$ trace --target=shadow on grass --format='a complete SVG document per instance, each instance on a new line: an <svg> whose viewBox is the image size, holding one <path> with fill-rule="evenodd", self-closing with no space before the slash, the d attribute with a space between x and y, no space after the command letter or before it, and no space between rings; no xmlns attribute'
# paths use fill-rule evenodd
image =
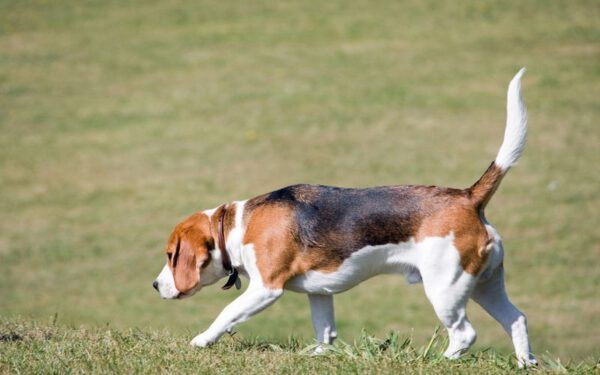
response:
<svg viewBox="0 0 600 375"><path fill-rule="evenodd" d="M10 342L19 341L23 340L23 337L20 335L13 333L9 333L7 334L0 334L0 342Z"/></svg>

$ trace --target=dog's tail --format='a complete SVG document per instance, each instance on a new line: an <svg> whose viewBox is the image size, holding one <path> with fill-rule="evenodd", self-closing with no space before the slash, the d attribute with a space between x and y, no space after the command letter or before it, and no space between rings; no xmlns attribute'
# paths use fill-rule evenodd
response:
<svg viewBox="0 0 600 375"><path fill-rule="evenodd" d="M471 199L474 204L481 209L485 207L493 195L507 171L517 162L523 151L526 142L527 126L527 115L526 108L521 95L521 78L525 71L523 67L515 76L509 84L507 95L507 120L503 142L497 155L495 160L476 183L469 188Z"/></svg>

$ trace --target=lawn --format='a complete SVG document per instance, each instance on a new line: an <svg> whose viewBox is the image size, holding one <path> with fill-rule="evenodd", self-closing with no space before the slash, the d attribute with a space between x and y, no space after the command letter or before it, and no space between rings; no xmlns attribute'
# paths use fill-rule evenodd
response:
<svg viewBox="0 0 600 375"><path fill-rule="evenodd" d="M447 373L482 374L530 373L526 370L519 370L512 356L500 354L492 350L470 353L455 361L446 360L441 354L448 342L435 331L424 346L415 346L412 338L391 332L379 339L363 333L353 343L339 342L325 354L317 356L311 355L314 346L307 346L296 338L292 337L284 340L242 339L235 337L226 337L214 346L200 351L188 345L184 338L162 331L132 329L117 330L107 327L74 329L58 325L52 320L41 324L12 319L0 319L4 333L0 337L1 343L0 370L29 373L214 373L229 374L233 373L256 374L270 373L285 374L323 373L330 374L443 374ZM597 363L566 363L542 354L536 373L551 374L559 373L582 374L600 373Z"/></svg>
<svg viewBox="0 0 600 375"><path fill-rule="evenodd" d="M522 89L529 111L529 141L521 162L508 175L485 212L504 238L508 290L514 302L528 315L534 353L590 365L600 359L600 203L598 166L600 150L600 6L597 1L465 1L460 3L413 0L397 2L336 1L318 2L41 1L0 1L0 303L0 335L17 325L21 336L36 335L35 319L83 342L109 330L147 337L161 331L170 338L150 342L191 353L185 343L209 324L219 311L240 292L209 288L187 301L161 301L150 285L165 261L161 251L173 226L190 213L300 182L359 187L415 183L462 187L472 184L494 158L504 131L506 85L520 67L527 66ZM399 277L379 277L335 298L339 337L350 343L360 339L362 330L383 341L390 331L411 339L415 349L427 345L438 322L420 286L409 286ZM271 308L239 327L236 337L245 342L278 343L291 361L313 361L295 354L313 342L307 297L289 292ZM479 336L472 353L495 353L505 359L513 350L501 328L474 303L468 311ZM0 358L11 352L20 341L0 341ZM263 364L283 354L266 350ZM224 343L219 352L245 353ZM17 371L4 361L0 371ZM293 339L298 348L284 345Z"/></svg>

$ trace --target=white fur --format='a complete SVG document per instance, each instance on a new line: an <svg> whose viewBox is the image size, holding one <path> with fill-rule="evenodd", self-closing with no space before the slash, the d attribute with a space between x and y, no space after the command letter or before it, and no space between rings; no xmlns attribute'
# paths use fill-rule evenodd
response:
<svg viewBox="0 0 600 375"><path fill-rule="evenodd" d="M218 207L216 207L212 209L209 209L202 211L205 215L206 214L209 219L211 218L213 214L217 211Z"/></svg>
<svg viewBox="0 0 600 375"><path fill-rule="evenodd" d="M226 246L231 258L232 266L238 268L242 265L241 252L243 245L243 238L245 233L245 229L243 225L243 218L244 208L247 201L236 201L231 204L235 206L235 217L234 226L228 235L226 240L227 246Z"/></svg>
<svg viewBox="0 0 600 375"><path fill-rule="evenodd" d="M333 344L333 342L337 336L333 300L333 295L308 294L310 305L313 326L319 346L315 349L315 354L323 353L323 345L328 345Z"/></svg>
<svg viewBox="0 0 600 375"><path fill-rule="evenodd" d="M303 275L297 276L286 283L285 288L297 292L312 294L334 294L343 292L376 275L392 273L413 274L419 262L419 250L422 243L417 244L412 240L401 243L376 246L368 246L355 252L339 266L336 272L327 273L316 271L309 271Z"/></svg>
<svg viewBox="0 0 600 375"><path fill-rule="evenodd" d="M507 97L507 119L503 143L500 148L495 160L496 165L500 167L503 171L507 170L517 162L521 155L525 146L527 131L527 111L521 95L521 77L525 72L525 68L522 68L511 81L508 88Z"/></svg>
<svg viewBox="0 0 600 375"><path fill-rule="evenodd" d="M453 243L445 243L439 238L429 251L431 254L424 255L420 267L425 292L442 324L447 328L449 339L449 346L443 355L452 359L457 358L463 353L475 342L476 334L466 315L466 306L471 292L477 281L477 277L463 271L460 265L460 256ZM453 241L454 236L450 235L450 240Z"/></svg>
<svg viewBox="0 0 600 375"><path fill-rule="evenodd" d="M158 290L161 298L166 299L174 299L179 295L179 291L176 289L174 281L172 272L167 263L161 271L156 279L158 283Z"/></svg>
<svg viewBox="0 0 600 375"><path fill-rule="evenodd" d="M230 332L235 325L245 321L255 314L269 306L282 295L283 290L276 290L265 287L257 268L253 245L246 245L241 253L241 256L245 271L249 275L250 281L248 288L222 311L217 318L206 331L198 335L191 341L191 345L200 347L204 347L213 343L217 340L226 332Z"/></svg>
<svg viewBox="0 0 600 375"><path fill-rule="evenodd" d="M472 294L472 299L480 305L495 319L499 322L507 333L512 339L519 366L524 367L538 364L535 358L532 354L528 338L527 325L527 320L524 314L517 309L510 301L506 293L504 283L504 271L502 265L493 271L491 277L478 283Z"/></svg>

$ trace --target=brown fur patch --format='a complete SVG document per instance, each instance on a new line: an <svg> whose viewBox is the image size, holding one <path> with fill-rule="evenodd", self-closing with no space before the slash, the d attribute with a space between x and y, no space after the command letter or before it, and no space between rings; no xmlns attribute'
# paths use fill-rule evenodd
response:
<svg viewBox="0 0 600 375"><path fill-rule="evenodd" d="M214 248L214 241L211 235L210 224L207 216L203 213L196 213L178 224L171 234L165 252L168 253L177 254L177 257L173 256L168 263L173 275L176 289L182 293L187 293L198 285L200 278L199 268L210 262L210 258L209 249ZM175 258L177 258L176 264L174 265Z"/></svg>
<svg viewBox="0 0 600 375"><path fill-rule="evenodd" d="M290 278L294 268L293 263L296 261L298 249L294 246L292 239L291 231L292 212L287 208L281 205L276 207L271 205L269 206L252 207L252 213L247 226L243 242L254 244L256 260L258 269L262 277L264 285L268 287L281 289L286 281Z"/></svg>
<svg viewBox="0 0 600 375"><path fill-rule="evenodd" d="M314 269L334 271L340 263L327 256L327 252L303 250L294 237L294 213L291 208L281 204L270 204L254 207L250 217L243 242L254 244L257 266L266 287L281 289L287 281L293 277Z"/></svg>

